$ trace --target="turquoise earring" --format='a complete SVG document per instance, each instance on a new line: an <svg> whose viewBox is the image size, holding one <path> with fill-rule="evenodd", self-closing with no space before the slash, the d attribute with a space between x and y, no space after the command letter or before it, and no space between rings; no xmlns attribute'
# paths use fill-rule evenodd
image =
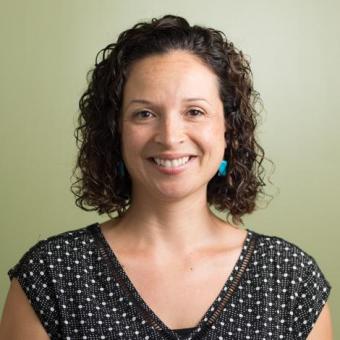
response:
<svg viewBox="0 0 340 340"><path fill-rule="evenodd" d="M226 176L228 167L228 161L224 160L223 160L220 165L218 171L218 176Z"/></svg>

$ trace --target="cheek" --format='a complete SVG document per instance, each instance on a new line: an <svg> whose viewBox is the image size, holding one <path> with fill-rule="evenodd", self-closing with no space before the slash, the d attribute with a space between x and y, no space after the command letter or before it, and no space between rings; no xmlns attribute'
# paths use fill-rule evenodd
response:
<svg viewBox="0 0 340 340"><path fill-rule="evenodd" d="M218 126L215 125L208 128L204 129L201 130L199 134L200 138L206 145L210 145L215 148L218 147L225 147L225 132L222 125Z"/></svg>
<svg viewBox="0 0 340 340"><path fill-rule="evenodd" d="M146 138L145 134L143 133L142 129L138 129L127 126L123 128L122 138L122 142L123 154L128 157L132 154L139 152L141 147L142 147Z"/></svg>

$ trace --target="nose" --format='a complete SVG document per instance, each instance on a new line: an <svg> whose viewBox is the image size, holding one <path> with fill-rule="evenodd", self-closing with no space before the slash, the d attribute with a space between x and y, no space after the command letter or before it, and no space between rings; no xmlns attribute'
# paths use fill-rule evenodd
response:
<svg viewBox="0 0 340 340"><path fill-rule="evenodd" d="M185 138L185 127L184 123L181 118L175 113L170 113L172 114L162 116L157 126L157 130L155 136L155 142L162 144L168 148L184 142Z"/></svg>

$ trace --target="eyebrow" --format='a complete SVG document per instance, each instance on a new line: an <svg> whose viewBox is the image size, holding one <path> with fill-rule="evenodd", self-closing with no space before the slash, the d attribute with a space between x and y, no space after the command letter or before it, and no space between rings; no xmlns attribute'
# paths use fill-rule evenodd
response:
<svg viewBox="0 0 340 340"><path fill-rule="evenodd" d="M144 99L133 99L128 103L127 107L132 104L135 103L147 104L151 104L153 103L149 101ZM185 98L184 100L185 102L198 101L204 101L210 105L211 105L206 99L202 98Z"/></svg>

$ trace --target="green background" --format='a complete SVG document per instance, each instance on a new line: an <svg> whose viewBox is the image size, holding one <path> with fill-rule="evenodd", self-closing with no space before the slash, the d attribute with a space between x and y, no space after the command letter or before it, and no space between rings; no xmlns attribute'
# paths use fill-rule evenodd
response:
<svg viewBox="0 0 340 340"><path fill-rule="evenodd" d="M245 226L259 232L282 237L298 245L315 258L333 288L330 299L336 338L340 336L340 329L336 322L340 308L339 281L339 253L340 141L339 93L340 27L338 18L340 3L335 1L200 1L130 1L41 0L21 1L1 1L0 33L1 37L1 127L1 179L0 310L2 310L9 284L7 272L32 245L42 238L107 219L94 213L87 213L75 207L73 196L69 190L71 171L77 154L73 134L76 123L78 99L86 87L85 73L92 67L97 52L115 39L119 33L141 20L146 20L166 14L177 14L186 17L191 24L201 24L224 31L229 39L251 59L255 88L260 92L264 105L258 136L268 158L276 164L273 172L268 161L264 164L273 183L266 191L275 197L268 205L245 217Z"/></svg>

